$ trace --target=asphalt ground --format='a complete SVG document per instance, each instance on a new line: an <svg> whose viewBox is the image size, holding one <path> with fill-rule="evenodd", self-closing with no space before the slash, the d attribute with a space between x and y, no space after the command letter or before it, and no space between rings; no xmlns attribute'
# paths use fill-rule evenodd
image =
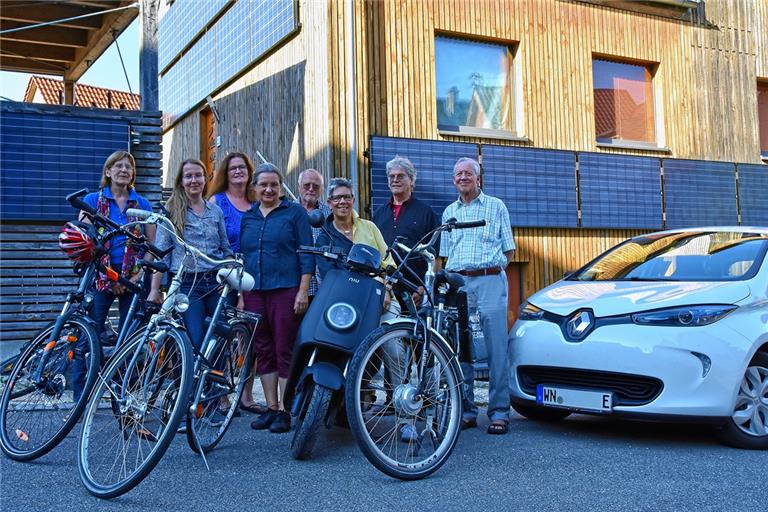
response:
<svg viewBox="0 0 768 512"><path fill-rule="evenodd" d="M30 463L17 463L0 456L0 508L4 511L104 511L203 511L416 510L635 511L768 511L768 452L738 450L719 445L709 427L635 423L577 415L555 424L540 424L514 415L507 436L486 435L487 417L480 415L479 428L464 431L450 460L430 478L414 482L401 482L382 474L365 460L348 431L338 427L323 433L311 461L295 461L289 456L290 435L250 430L249 423L255 416L245 413L235 421L221 444L207 457L212 470L207 471L199 455L189 449L185 436L178 434L162 461L144 482L124 496L105 502L89 495L79 481L76 457L77 430L49 455Z"/></svg>

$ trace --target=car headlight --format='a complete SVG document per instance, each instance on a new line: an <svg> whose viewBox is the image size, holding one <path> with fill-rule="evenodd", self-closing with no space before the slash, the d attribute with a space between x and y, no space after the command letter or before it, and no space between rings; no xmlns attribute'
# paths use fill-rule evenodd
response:
<svg viewBox="0 0 768 512"><path fill-rule="evenodd" d="M528 302L525 302L520 309L518 317L519 320L534 321L542 319L544 314L543 310Z"/></svg>
<svg viewBox="0 0 768 512"><path fill-rule="evenodd" d="M647 325L687 327L704 326L714 323L727 315L732 311L736 309L736 306L730 305L696 305L692 306L685 306L638 313L630 315L634 324Z"/></svg>
<svg viewBox="0 0 768 512"><path fill-rule="evenodd" d="M188 296L181 293L177 293L174 297L173 307L180 313L183 313L187 311L190 305Z"/></svg>

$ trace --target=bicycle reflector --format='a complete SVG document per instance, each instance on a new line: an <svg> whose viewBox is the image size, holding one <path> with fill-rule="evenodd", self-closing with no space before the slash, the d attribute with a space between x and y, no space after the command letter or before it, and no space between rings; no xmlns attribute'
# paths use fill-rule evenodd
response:
<svg viewBox="0 0 768 512"><path fill-rule="evenodd" d="M69 259L79 263L88 263L93 260L96 252L97 235L93 226L89 224L77 221L70 221L65 224L58 238L60 249L66 254Z"/></svg>

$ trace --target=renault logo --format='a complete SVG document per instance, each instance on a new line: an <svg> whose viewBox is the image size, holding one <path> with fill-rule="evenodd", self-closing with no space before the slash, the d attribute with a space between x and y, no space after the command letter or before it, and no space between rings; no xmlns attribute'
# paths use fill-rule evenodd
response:
<svg viewBox="0 0 768 512"><path fill-rule="evenodd" d="M579 341L586 337L589 333L594 325L594 318L592 312L588 310L582 310L573 314L566 323L566 332L568 337L573 340Z"/></svg>

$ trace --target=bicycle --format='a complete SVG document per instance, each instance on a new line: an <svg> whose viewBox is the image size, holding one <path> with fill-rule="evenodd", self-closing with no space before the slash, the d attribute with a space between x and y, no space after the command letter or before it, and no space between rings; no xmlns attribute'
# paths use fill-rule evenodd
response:
<svg viewBox="0 0 768 512"><path fill-rule="evenodd" d="M88 314L93 302L97 275L100 271L112 282L119 283L134 293L126 319L119 333L115 346L119 346L140 329L148 316L142 296L142 287L122 277L112 269L102 265L99 260L104 253L104 242L122 234L130 237L138 244L157 256L163 254L141 237L137 237L108 218L98 214L80 199L88 190L81 190L66 197L75 208L85 211L94 226L78 225L82 229L89 231L94 246L92 254L75 265L75 271L80 277L77 290L68 295L60 313L53 322L22 347L21 352L3 363L3 371L7 371L7 381L0 398L0 448L7 457L19 461L29 461L45 455L62 441L77 423L85 406L89 392L96 380L96 375L102 359L102 348L96 334L96 326ZM80 398L75 401L66 390L71 380L73 362L82 358L86 367L86 378ZM145 269L164 270L163 264L141 261ZM107 228L106 232L100 237L93 226ZM87 348L84 352L75 347L84 343Z"/></svg>
<svg viewBox="0 0 768 512"><path fill-rule="evenodd" d="M189 307L189 298L179 292L186 268L186 257L173 279L159 312L151 318L142 336L129 341L113 357L93 391L84 415L78 451L78 466L81 480L90 494L106 499L124 494L140 483L153 469L165 453L186 413L187 440L191 448L202 455L211 450L220 442L232 421L248 377L252 351L252 336L260 316L238 311L226 303L231 290L248 291L254 286L254 279L244 271L242 259L213 260L182 240L169 220L162 215L136 211L131 215L144 216L143 224L157 224L159 229L168 229L190 257L203 259L218 268L217 278L221 286L219 300L209 324L200 350L193 348L179 315ZM99 407L103 399L109 401L110 407Z"/></svg>
<svg viewBox="0 0 768 512"><path fill-rule="evenodd" d="M436 245L440 232L483 226L485 221L460 223L452 219L424 236L416 246L410 249L397 241L390 250L396 256L395 246L406 253L396 270L385 278L405 305L410 315L390 320L369 334L358 347L351 361L346 380L345 406L351 431L367 460L383 473L402 480L421 479L433 473L447 461L456 444L461 428L463 388L464 377L459 362L471 363L472 355L466 293L461 288L465 282L461 275L441 270L436 275L431 267L435 257L430 250ZM386 353L385 344L403 343L404 361L385 360L384 365L403 365L405 380L400 383L387 383L380 368ZM404 278L402 271L411 255L422 256L429 264L423 283L415 283ZM417 307L412 295L419 291L419 284L423 285L425 293L421 307ZM391 396L391 408L374 408L374 404ZM408 426L409 435L403 436L402 426Z"/></svg>

